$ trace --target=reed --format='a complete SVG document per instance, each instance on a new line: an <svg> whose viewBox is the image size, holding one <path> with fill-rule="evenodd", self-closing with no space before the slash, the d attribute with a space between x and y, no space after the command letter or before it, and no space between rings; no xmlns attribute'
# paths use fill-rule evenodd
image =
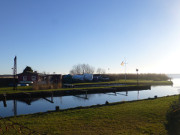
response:
<svg viewBox="0 0 180 135"><path fill-rule="evenodd" d="M51 83L47 84L42 84L34 83L32 87L33 90L41 90L54 89L58 89L62 88L62 83L58 83L50 84Z"/></svg>

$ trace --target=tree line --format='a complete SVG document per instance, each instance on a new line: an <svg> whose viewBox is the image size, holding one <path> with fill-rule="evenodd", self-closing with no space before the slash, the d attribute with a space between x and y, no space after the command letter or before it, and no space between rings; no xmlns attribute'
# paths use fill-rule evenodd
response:
<svg viewBox="0 0 180 135"><path fill-rule="evenodd" d="M79 74L95 74L93 73L101 74L105 74L106 72L106 70L102 68L98 68L96 71L94 67L89 65L90 64L76 64L78 65L74 65L70 71L71 76L72 75Z"/></svg>

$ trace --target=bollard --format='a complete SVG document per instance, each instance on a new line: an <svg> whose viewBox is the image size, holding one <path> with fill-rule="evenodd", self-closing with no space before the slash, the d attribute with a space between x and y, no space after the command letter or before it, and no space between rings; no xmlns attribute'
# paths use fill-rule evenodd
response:
<svg viewBox="0 0 180 135"><path fill-rule="evenodd" d="M104 103L107 105L110 103L107 101Z"/></svg>
<svg viewBox="0 0 180 135"><path fill-rule="evenodd" d="M58 111L60 110L59 106L56 106L55 110Z"/></svg>
<svg viewBox="0 0 180 135"><path fill-rule="evenodd" d="M6 94L3 94L3 99L4 97L3 101L4 107L7 107L6 98Z"/></svg>

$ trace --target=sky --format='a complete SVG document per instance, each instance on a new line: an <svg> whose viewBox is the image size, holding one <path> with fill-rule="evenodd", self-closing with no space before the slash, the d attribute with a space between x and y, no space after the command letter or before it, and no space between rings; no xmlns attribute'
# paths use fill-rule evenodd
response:
<svg viewBox="0 0 180 135"><path fill-rule="evenodd" d="M0 74L12 74L13 60L16 55L17 57L17 72L21 73L26 66L30 66L34 70L40 72L64 74L68 74L74 65L81 64L88 64L96 68L101 68L105 69L107 73L125 73L125 66L121 66L121 62L126 60L126 73L136 73L136 68L138 68L140 73L180 73L180 2L179 0L15 0L0 0Z"/></svg>

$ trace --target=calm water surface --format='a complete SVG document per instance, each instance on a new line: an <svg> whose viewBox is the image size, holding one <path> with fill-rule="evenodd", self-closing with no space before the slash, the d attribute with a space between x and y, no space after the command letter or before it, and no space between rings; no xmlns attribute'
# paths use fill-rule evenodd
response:
<svg viewBox="0 0 180 135"><path fill-rule="evenodd" d="M163 97L163 96L179 94L180 92L180 78L177 78L172 80L174 84L172 85L174 86L152 86L151 89L152 90L132 91L125 92L109 93L94 94L82 95L70 96L52 97L48 97L45 99L41 98L37 99L33 99L33 100L29 106L26 102L15 100L10 100L6 102L8 106L4 107L3 101L0 101L0 116L2 117L15 116L15 115L28 114L40 112L45 112L49 110L55 110L55 107L59 105L60 109L65 109L72 108L80 106L88 106L100 104L105 104L106 101L111 102L109 103L123 101L139 100L153 97L156 95L159 97Z"/></svg>

